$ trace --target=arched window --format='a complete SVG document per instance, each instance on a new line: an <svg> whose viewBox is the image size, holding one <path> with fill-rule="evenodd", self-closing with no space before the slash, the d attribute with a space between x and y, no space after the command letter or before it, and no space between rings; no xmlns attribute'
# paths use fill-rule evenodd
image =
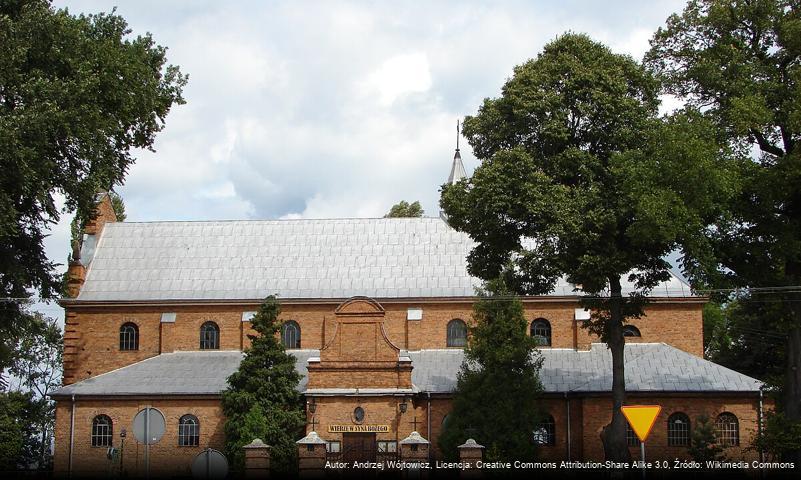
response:
<svg viewBox="0 0 801 480"><path fill-rule="evenodd" d="M193 415L188 414L181 417L179 421L178 432L178 446L199 446L199 420Z"/></svg>
<svg viewBox="0 0 801 480"><path fill-rule="evenodd" d="M626 325L624 326L623 327L623 337L641 337L641 334L638 328L632 325Z"/></svg>
<svg viewBox="0 0 801 480"><path fill-rule="evenodd" d="M719 445L726 447L739 445L739 423L737 417L731 413L725 412L718 415L715 424L715 430Z"/></svg>
<svg viewBox="0 0 801 480"><path fill-rule="evenodd" d="M688 416L681 412L677 412L670 415L667 420L668 444L670 446L690 446L690 420Z"/></svg>
<svg viewBox="0 0 801 480"><path fill-rule="evenodd" d="M93 447L108 447L112 446L113 434L113 424L111 419L105 415L98 415L93 419L92 426L91 443Z"/></svg>
<svg viewBox="0 0 801 480"><path fill-rule="evenodd" d="M545 346L551 346L551 326L547 319L542 318L538 318L531 323L530 331L530 335L537 340L538 345Z"/></svg>
<svg viewBox="0 0 801 480"><path fill-rule="evenodd" d="M287 349L299 349L301 344L301 332L300 327L297 322L290 320L283 323L281 329L281 339L283 346Z"/></svg>
<svg viewBox="0 0 801 480"><path fill-rule="evenodd" d="M464 321L457 319L452 319L447 326L447 347L465 347L467 344L467 327Z"/></svg>
<svg viewBox="0 0 801 480"><path fill-rule="evenodd" d="M538 445L548 446L552 446L556 444L555 431L555 422L553 416L548 415L546 419L536 425L533 435L534 443Z"/></svg>
<svg viewBox="0 0 801 480"><path fill-rule="evenodd" d="M119 332L120 350L125 351L138 350L138 338L139 334L137 325L131 322L127 322L122 325Z"/></svg>
<svg viewBox="0 0 801 480"><path fill-rule="evenodd" d="M627 421L626 422L626 435L627 445L631 447L639 447L641 442Z"/></svg>
<svg viewBox="0 0 801 480"><path fill-rule="evenodd" d="M211 321L207 321L201 326L200 333L200 350L211 349L219 349L219 328L217 324Z"/></svg>

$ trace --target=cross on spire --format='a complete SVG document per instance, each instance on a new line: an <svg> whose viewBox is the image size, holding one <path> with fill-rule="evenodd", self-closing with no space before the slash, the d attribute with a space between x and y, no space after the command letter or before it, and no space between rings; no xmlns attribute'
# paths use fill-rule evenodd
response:
<svg viewBox="0 0 801 480"><path fill-rule="evenodd" d="M311 425L312 427L312 431L316 431L316 425L320 423L317 421L316 420L315 416L312 416L311 421L306 423L308 424L306 425Z"/></svg>
<svg viewBox="0 0 801 480"><path fill-rule="evenodd" d="M466 172L461 158L459 146L460 132L460 122L457 118L457 133L455 154L453 159L451 171L447 181L449 184L453 184L466 177Z"/></svg>
<svg viewBox="0 0 801 480"><path fill-rule="evenodd" d="M456 140L456 152L459 152L460 126L460 121L461 120L457 119L457 123L456 132L457 133Z"/></svg>
<svg viewBox="0 0 801 480"><path fill-rule="evenodd" d="M419 423L416 418L416 415L411 422L408 422L414 425L413 426L413 430L416 431L417 431L417 424Z"/></svg>

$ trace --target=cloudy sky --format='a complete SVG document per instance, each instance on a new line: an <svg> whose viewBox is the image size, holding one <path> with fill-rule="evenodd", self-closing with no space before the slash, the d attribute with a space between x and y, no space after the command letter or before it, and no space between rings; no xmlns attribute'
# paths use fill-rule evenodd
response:
<svg viewBox="0 0 801 480"><path fill-rule="evenodd" d="M188 104L174 108L155 144L155 152L140 152L121 190L130 221L172 220L379 217L400 199L421 201L427 215L438 215L438 187L447 177L453 155L456 119L475 113L483 98L497 96L514 66L536 56L546 42L566 31L586 33L617 51L641 59L653 31L684 6L685 1L521 1L491 2L405 1L401 2L133 0L58 0L56 7L68 7L71 13L95 13L114 9L128 21L135 35L151 31L157 43L168 47L168 60L190 76L184 95ZM62 263L68 251L68 215L47 240L48 255ZM462 151L468 174L477 163L464 141Z"/></svg>

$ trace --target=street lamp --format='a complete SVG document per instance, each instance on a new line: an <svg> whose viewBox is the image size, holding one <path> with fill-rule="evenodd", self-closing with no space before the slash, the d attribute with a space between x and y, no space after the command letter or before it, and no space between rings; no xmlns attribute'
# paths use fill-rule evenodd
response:
<svg viewBox="0 0 801 480"><path fill-rule="evenodd" d="M402 414L406 413L407 409L407 405L406 398L404 397L399 405L399 410L401 414Z"/></svg>
<svg viewBox="0 0 801 480"><path fill-rule="evenodd" d="M121 476L124 476L124 441L127 435L127 432L125 428L122 428L120 432L120 437L121 441L120 448L120 472Z"/></svg>
<svg viewBox="0 0 801 480"><path fill-rule="evenodd" d="M311 401L309 402L308 403L308 408L310 413L314 414L316 410L316 402L314 397L311 397Z"/></svg>

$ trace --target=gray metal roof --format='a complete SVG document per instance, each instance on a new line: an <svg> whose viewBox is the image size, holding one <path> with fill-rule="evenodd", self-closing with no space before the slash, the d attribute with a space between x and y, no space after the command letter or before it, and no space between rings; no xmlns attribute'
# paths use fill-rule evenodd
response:
<svg viewBox="0 0 801 480"><path fill-rule="evenodd" d="M191 300L259 300L273 293L285 299L338 299L360 296L383 298L470 297L481 282L467 274L466 258L474 244L467 235L454 230L438 217L377 219L344 219L253 221L155 222L127 222L107 223L99 240L87 238L80 258L88 267L86 280L78 297L80 301ZM689 288L676 277L654 289L654 296L690 296ZM561 280L552 295L574 295L573 286Z"/></svg>
<svg viewBox="0 0 801 480"><path fill-rule="evenodd" d="M625 349L625 366L626 388L629 392L749 392L758 391L761 385L759 381L663 343L629 343ZM576 392L611 392L612 378L611 354L605 344L593 344L589 350L559 349L541 349L543 363L540 377L545 392L553 393ZM413 362L412 381L420 390L435 393L445 393L453 391L456 386L457 375L464 357L462 350L427 350L406 352Z"/></svg>
<svg viewBox="0 0 801 480"><path fill-rule="evenodd" d="M226 378L235 371L243 355L237 351L192 351L163 354L114 371L91 378L60 389L52 395L182 395L217 394L226 388ZM758 392L761 382L665 344L647 343L626 345L625 351L627 392ZM545 392L553 393L574 392L611 392L611 355L604 344L595 344L587 351L568 349L542 349L543 365L540 375ZM452 392L456 385L458 372L464 357L462 349L439 349L402 352L413 360L412 380L415 391L438 393ZM305 392L308 359L319 356L319 350L293 350L289 352L296 357L296 369L304 376L298 388ZM338 392L343 395L366 394L387 394L400 392L376 392L361 389L357 391ZM337 392L314 392L331 395Z"/></svg>
<svg viewBox="0 0 801 480"><path fill-rule="evenodd" d="M183 351L158 355L122 368L81 381L54 391L52 396L87 395L217 395L227 387L227 379L238 367L244 354L239 351ZM303 376L298 388L305 391L308 359L312 356L320 354L317 350L294 350L290 352L296 359L296 368Z"/></svg>

